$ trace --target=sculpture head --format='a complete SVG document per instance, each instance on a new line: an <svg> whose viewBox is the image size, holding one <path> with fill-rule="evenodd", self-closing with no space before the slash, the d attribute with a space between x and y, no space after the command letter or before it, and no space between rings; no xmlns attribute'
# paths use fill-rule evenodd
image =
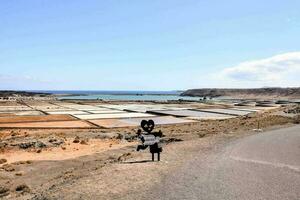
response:
<svg viewBox="0 0 300 200"><path fill-rule="evenodd" d="M154 129L155 125L154 121L152 120L147 120L149 121L145 120L142 120L141 122L141 126L144 131L148 133L152 133L150 132Z"/></svg>

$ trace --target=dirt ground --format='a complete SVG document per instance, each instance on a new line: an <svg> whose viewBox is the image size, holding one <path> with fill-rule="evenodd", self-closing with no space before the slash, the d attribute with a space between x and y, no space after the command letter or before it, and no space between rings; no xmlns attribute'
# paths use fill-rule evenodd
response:
<svg viewBox="0 0 300 200"><path fill-rule="evenodd" d="M75 118L69 115L44 115L42 116L16 116L6 117L0 118L0 123L16 123L33 122L41 122L58 121L66 121L75 120Z"/></svg>
<svg viewBox="0 0 300 200"><path fill-rule="evenodd" d="M15 101L0 101L0 106L23 106Z"/></svg>
<svg viewBox="0 0 300 200"><path fill-rule="evenodd" d="M76 127L84 128L88 128L95 127L85 121L74 120L72 121L61 121L43 122L32 122L24 124L22 123L13 123L1 124L1 128L9 127L13 127L18 128L16 127L29 128L78 128Z"/></svg>
<svg viewBox="0 0 300 200"><path fill-rule="evenodd" d="M148 162L150 155L148 151L136 152L137 141L136 134L138 128L86 129L13 129L5 128L0 130L0 198L7 199L95 199L109 199L120 198L127 193L135 191L147 182L154 184L159 181L159 177L164 175L182 162L182 157L188 157L190 150L212 148L219 141L225 141L229 138L236 137L246 133L264 130L281 126L288 126L294 123L300 123L296 119L285 116L275 115L275 111L268 111L263 113L258 113L231 119L199 121L195 123L157 126L155 130L161 130L164 135L163 139L164 149L161 162Z"/></svg>

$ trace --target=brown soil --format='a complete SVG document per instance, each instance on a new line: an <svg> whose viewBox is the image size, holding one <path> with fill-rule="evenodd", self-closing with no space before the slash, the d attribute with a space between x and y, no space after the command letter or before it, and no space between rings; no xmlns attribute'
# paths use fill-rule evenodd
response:
<svg viewBox="0 0 300 200"><path fill-rule="evenodd" d="M9 150L0 155L6 158L8 164L22 161L26 160L35 161L40 161L44 160L53 161L73 159L83 156L87 155L91 155L95 153L99 153L111 149L109 150L118 149L129 145L133 145L137 143L133 143L123 142L119 140L101 140L97 139L81 140L81 143L73 143L73 138L67 138L64 145L61 146L62 148L55 147L43 149L40 153L37 153L36 150ZM82 141L86 141L84 143Z"/></svg>
<svg viewBox="0 0 300 200"><path fill-rule="evenodd" d="M13 113L0 113L0 117L6 117L15 116L15 114Z"/></svg>
<svg viewBox="0 0 300 200"><path fill-rule="evenodd" d="M20 104L15 101L0 101L0 106L21 106L21 104Z"/></svg>
<svg viewBox="0 0 300 200"><path fill-rule="evenodd" d="M87 122L78 120L76 121L61 121L43 122L38 122L14 123L0 123L0 128L90 128L95 127Z"/></svg>
<svg viewBox="0 0 300 200"><path fill-rule="evenodd" d="M25 101L26 105L33 106L47 106L51 107L55 106L47 101L38 101L34 100L32 101L27 101L26 102Z"/></svg>
<svg viewBox="0 0 300 200"><path fill-rule="evenodd" d="M1 117L0 119L0 123L16 123L33 122L41 122L58 121L67 121L74 120L74 118L72 116L68 115L44 115L42 116L19 116L5 117Z"/></svg>
<svg viewBox="0 0 300 200"><path fill-rule="evenodd" d="M128 123L122 122L121 123L119 119L103 119L101 120L88 120L94 124L99 125L97 126L108 127L123 127L136 126Z"/></svg>
<svg viewBox="0 0 300 200"><path fill-rule="evenodd" d="M163 140L165 144L161 163L147 162L150 157L148 151L138 152L134 151L137 144L135 137L138 127L134 128L90 129L83 130L77 129L9 129L0 129L0 158L8 161L0 165L0 187L7 187L9 191L5 190L5 198L10 199L106 199L121 198L123 194L130 192L148 182L158 181L164 171L172 169L180 163L183 156L188 157L191 150L204 151L208 148L214 148L216 138L223 137L237 137L243 134L251 132L255 129L267 129L292 124L294 120L288 117L273 115L275 111L271 110L266 112L258 113L248 116L216 121L212 120L202 121L186 124L156 126L155 130L161 130L165 136ZM66 126L66 123L81 123L81 121L67 121L69 116L60 115L54 116L50 114L49 118L34 118L47 121L35 123L37 124L49 123L56 127L58 122ZM25 192L16 191L16 187L26 185ZM76 137L79 143L73 143ZM51 122L54 118L56 122ZM57 122L58 117L61 121ZM30 117L25 119L34 119Z"/></svg>

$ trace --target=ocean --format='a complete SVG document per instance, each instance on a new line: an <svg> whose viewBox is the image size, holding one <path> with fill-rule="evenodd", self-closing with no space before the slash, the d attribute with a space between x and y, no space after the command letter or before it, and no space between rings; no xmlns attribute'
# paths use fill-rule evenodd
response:
<svg viewBox="0 0 300 200"><path fill-rule="evenodd" d="M58 95L58 99L63 100L63 99L92 100L100 99L105 100L117 100L140 101L159 101L178 100L180 99L185 100L199 101L200 97L194 97L180 96L181 91L94 91L72 90L58 90L60 91L52 90L36 90L30 92L41 92L50 93Z"/></svg>

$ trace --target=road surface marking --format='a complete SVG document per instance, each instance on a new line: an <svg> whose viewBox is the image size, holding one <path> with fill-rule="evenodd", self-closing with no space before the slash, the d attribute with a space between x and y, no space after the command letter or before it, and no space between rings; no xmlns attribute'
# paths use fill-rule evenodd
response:
<svg viewBox="0 0 300 200"><path fill-rule="evenodd" d="M278 168L287 168L294 171L299 172L300 172L300 170L298 166L291 165L279 163L274 163L266 161L257 160L241 158L240 157L230 156L231 159L238 161L244 162L248 162L257 164L268 165Z"/></svg>

